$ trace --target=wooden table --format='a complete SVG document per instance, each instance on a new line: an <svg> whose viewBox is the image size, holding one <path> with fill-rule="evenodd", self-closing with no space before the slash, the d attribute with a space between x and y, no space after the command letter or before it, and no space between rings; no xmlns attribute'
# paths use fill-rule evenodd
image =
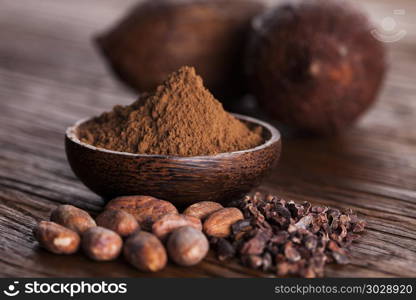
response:
<svg viewBox="0 0 416 300"><path fill-rule="evenodd" d="M31 232L35 223L48 217L50 210L59 204L70 203L93 212L99 212L104 202L80 183L69 168L64 153L63 135L65 128L79 119L100 113L118 103L126 104L135 100L135 95L117 82L107 69L91 43L91 37L114 22L135 1L98 0L44 1L18 0L0 0L0 276L144 276L171 277L232 276L241 277L269 275L247 269L234 262L223 266L212 255L199 265L191 268L182 268L170 265L162 272L155 274L142 274L121 261L106 263L95 263L80 255L64 257L50 254L38 248ZM261 187L297 201L306 200L335 207L352 208L368 220L368 229L361 240L352 246L353 264L346 266L328 266L326 276L416 276L416 98L416 79L414 74L416 69L416 6L413 0L391 1L365 1L364 6L378 23L385 17L393 16L408 34L400 41L390 44L390 71L379 101L367 115L353 128L340 137L327 139L299 137L285 138L281 162ZM405 15L393 15L393 9L405 9Z"/></svg>

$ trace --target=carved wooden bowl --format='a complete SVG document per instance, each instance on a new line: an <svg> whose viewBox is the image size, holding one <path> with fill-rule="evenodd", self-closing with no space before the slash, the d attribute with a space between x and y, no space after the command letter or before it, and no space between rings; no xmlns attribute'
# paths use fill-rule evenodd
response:
<svg viewBox="0 0 416 300"><path fill-rule="evenodd" d="M251 127L259 126L263 127L263 135L265 142L261 145L251 149L208 156L179 157L173 156L138 154L119 152L98 148L80 141L77 137L77 127L86 120L79 121L73 126L66 129L66 152L69 163L76 176L91 190L106 199L124 195L149 195L171 201L174 205L182 206L205 200L225 202L238 198L260 184L261 180L277 161L281 151L281 140L279 131L272 126L266 123L253 118L235 114L236 117Z"/></svg>

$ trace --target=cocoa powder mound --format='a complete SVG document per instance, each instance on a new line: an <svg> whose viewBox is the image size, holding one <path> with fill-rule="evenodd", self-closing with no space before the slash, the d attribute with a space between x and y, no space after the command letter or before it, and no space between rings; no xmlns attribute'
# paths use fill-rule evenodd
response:
<svg viewBox="0 0 416 300"><path fill-rule="evenodd" d="M81 141L101 148L123 152L183 156L212 155L220 153L249 149L262 143L261 131L260 127L250 130L246 125L224 110L222 106L204 86L202 78L197 75L193 67L183 67L176 72L171 74L163 84L157 87L154 93L143 95L132 104L127 106L116 105L111 112L107 112L81 125L78 131L78 135Z"/></svg>

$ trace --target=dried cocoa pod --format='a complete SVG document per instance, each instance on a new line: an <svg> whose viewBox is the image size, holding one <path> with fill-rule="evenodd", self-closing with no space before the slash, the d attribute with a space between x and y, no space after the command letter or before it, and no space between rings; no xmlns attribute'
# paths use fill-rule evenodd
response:
<svg viewBox="0 0 416 300"><path fill-rule="evenodd" d="M224 207L220 204L216 202L210 201L201 201L203 202L198 202L191 205L187 208L184 210L183 214L189 216L195 217L199 219L203 220L210 215L215 212L223 208Z"/></svg>
<svg viewBox="0 0 416 300"><path fill-rule="evenodd" d="M387 69L385 44L373 36L373 26L366 15L345 1L304 1L285 1L255 18L252 23L251 39L247 42L245 66L247 79L260 106L274 119L302 130L324 135L333 135L343 131L354 123L375 101ZM339 44L342 44L343 54L339 52ZM291 59L286 59L289 52Z"/></svg>
<svg viewBox="0 0 416 300"><path fill-rule="evenodd" d="M167 262L167 256L166 251L164 247L158 238L154 235L150 233L142 231L139 231L128 238L125 244L124 249L124 255L127 261L132 265L138 269L142 271L152 272L156 272L164 268Z"/></svg>
<svg viewBox="0 0 416 300"><path fill-rule="evenodd" d="M81 234L90 228L96 226L94 219L85 211L74 206L70 205L61 205L54 209L51 214L50 220L57 223L78 233Z"/></svg>
<svg viewBox="0 0 416 300"><path fill-rule="evenodd" d="M226 237L230 235L231 231L231 225L240 220L244 219L242 212L236 208L232 207L230 208L224 208L215 212L208 217L205 221L203 225L204 232L209 236L220 237Z"/></svg>
<svg viewBox="0 0 416 300"><path fill-rule="evenodd" d="M97 225L114 231L123 237L131 234L135 231L139 229L138 223L134 216L125 211L119 210L106 210L96 217L96 221Z"/></svg>
<svg viewBox="0 0 416 300"><path fill-rule="evenodd" d="M202 231L202 224L199 219L195 217L177 214L169 214L162 217L154 223L153 222L152 231L157 237L163 241L168 235L170 233L174 230L181 227L185 226L189 226L201 231Z"/></svg>
<svg viewBox="0 0 416 300"><path fill-rule="evenodd" d="M99 48L119 78L140 92L153 90L163 81L170 72L184 65L194 65L201 73L208 88L220 99L232 99L241 94L243 87L240 83L244 77L242 67L243 54L241 50L245 45L251 18L263 10L265 4L261 1L247 0L232 1L226 0L202 0L195 1L150 0L141 2L135 7L114 27L99 37L97 41ZM209 47L205 44L209 40Z"/></svg>
<svg viewBox="0 0 416 300"><path fill-rule="evenodd" d="M78 250L80 243L80 237L76 232L56 223L47 221L41 221L36 226L33 231L35 237L41 246L51 252L57 254L70 254L74 253Z"/></svg>
<svg viewBox="0 0 416 300"><path fill-rule="evenodd" d="M167 201L158 199L150 196L143 196L140 195L136 196L123 196L112 199L106 206L106 209L113 209L126 211L134 216L142 229L150 231L153 223L161 217L167 214L178 213L177 209L174 205Z"/></svg>

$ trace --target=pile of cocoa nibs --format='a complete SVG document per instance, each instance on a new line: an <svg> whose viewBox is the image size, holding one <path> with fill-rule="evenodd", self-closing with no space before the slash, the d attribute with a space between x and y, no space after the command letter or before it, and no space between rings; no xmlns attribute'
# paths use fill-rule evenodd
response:
<svg viewBox="0 0 416 300"><path fill-rule="evenodd" d="M324 266L328 263L349 264L348 247L355 239L359 238L359 233L364 231L365 221L360 219L349 209L343 211L322 206L313 206L308 202L298 204L292 201L288 201L276 196L257 193L247 196L243 199L233 202L232 206L240 208L244 215L244 219L238 221L231 226L231 234L225 238L214 237L210 239L211 244L215 251L219 260L224 261L236 257L240 259L243 264L251 268L275 273L279 276L298 276L311 278L324 276Z"/></svg>

